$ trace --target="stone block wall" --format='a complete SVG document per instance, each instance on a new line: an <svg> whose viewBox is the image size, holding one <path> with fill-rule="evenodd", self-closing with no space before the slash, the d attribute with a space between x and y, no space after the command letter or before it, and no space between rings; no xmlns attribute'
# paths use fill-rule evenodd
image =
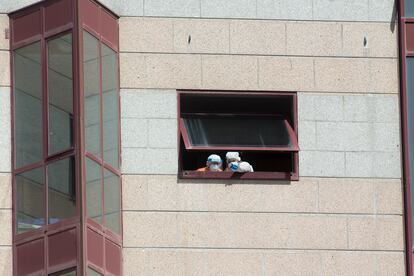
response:
<svg viewBox="0 0 414 276"><path fill-rule="evenodd" d="M166 1L161 2L144 0L140 11L132 0L121 5L135 5L120 18L121 81L124 241L124 267L126 275L154 274L161 275L404 275L404 260L403 209L401 175L398 87L398 60L397 33L392 16L394 12L393 1ZM232 181L177 180L177 108L176 89L196 89L294 91L298 92L300 182L271 181Z"/></svg>
<svg viewBox="0 0 414 276"><path fill-rule="evenodd" d="M102 0L104 4L120 15L120 51L124 248L124 275L403 275L405 271L403 208L401 173L398 85L398 47L394 0L388 0L155 0ZM196 89L294 91L298 94L300 180L296 182L276 181L237 181L177 180L177 89ZM0 48L0 135L0 223L10 226L0 231L0 266L6 276L11 268L10 103L10 90L8 41L0 35ZM30 0L0 0L0 32L8 25L6 13L36 1Z"/></svg>

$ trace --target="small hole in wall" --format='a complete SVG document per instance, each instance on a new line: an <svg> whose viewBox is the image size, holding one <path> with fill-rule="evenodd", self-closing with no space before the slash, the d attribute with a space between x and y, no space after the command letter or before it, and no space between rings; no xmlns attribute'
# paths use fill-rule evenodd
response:
<svg viewBox="0 0 414 276"><path fill-rule="evenodd" d="M192 43L191 42L191 35L189 35L188 38L188 44Z"/></svg>
<svg viewBox="0 0 414 276"><path fill-rule="evenodd" d="M367 47L368 43L367 37L364 37L363 44L365 48Z"/></svg>

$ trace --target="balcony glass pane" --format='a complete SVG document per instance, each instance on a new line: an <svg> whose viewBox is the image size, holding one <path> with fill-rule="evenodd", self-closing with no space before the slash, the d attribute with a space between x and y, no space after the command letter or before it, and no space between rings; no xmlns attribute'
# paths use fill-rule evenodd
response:
<svg viewBox="0 0 414 276"><path fill-rule="evenodd" d="M88 158L86 158L86 194L87 216L102 224L102 184L101 169L100 165Z"/></svg>
<svg viewBox="0 0 414 276"><path fill-rule="evenodd" d="M118 102L118 86L117 77L118 75L117 58L116 52L104 45L102 45L102 70L103 114L104 151L104 161L116 168L119 168L118 160L119 154L118 127L119 123Z"/></svg>
<svg viewBox="0 0 414 276"><path fill-rule="evenodd" d="M120 181L118 176L114 174L107 170L104 170L104 193L105 211L106 227L110 229L115 233L120 234Z"/></svg>
<svg viewBox="0 0 414 276"><path fill-rule="evenodd" d="M88 267L87 270L87 276L100 276L103 275L99 273L92 269Z"/></svg>
<svg viewBox="0 0 414 276"><path fill-rule="evenodd" d="M16 167L21 167L41 160L43 155L42 136L43 138L42 127L42 109L41 60L40 41L39 42L23 47L14 51L14 117L15 139L15 156Z"/></svg>
<svg viewBox="0 0 414 276"><path fill-rule="evenodd" d="M15 179L16 189L16 209L17 229L17 233L21 233L27 231L39 228L45 224L44 213L44 177L43 168L38 168L16 175Z"/></svg>
<svg viewBox="0 0 414 276"><path fill-rule="evenodd" d="M48 42L48 84L49 132L49 155L70 148L73 144L73 88L72 65L72 37L70 33L61 37L55 39Z"/></svg>
<svg viewBox="0 0 414 276"><path fill-rule="evenodd" d="M99 56L99 42L95 37L84 31L83 40L84 53L83 58L84 82L84 97L85 119L85 145L88 152L92 153L98 157L101 157L100 134L100 79Z"/></svg>
<svg viewBox="0 0 414 276"><path fill-rule="evenodd" d="M47 170L48 178L48 201L49 217L48 219L50 224L58 222L63 219L69 218L75 216L76 210L76 192L75 181L74 158L70 157L53 163L49 165Z"/></svg>
<svg viewBox="0 0 414 276"><path fill-rule="evenodd" d="M409 169L410 173L410 182L411 204L411 216L412 216L411 220L414 227L414 63L414 58L407 58L407 101L408 113L407 117L408 121L408 127L409 153L409 161L410 165ZM412 236L414 239L414 228L412 226Z"/></svg>
<svg viewBox="0 0 414 276"><path fill-rule="evenodd" d="M405 17L414 17L414 0L405 0L404 3L405 3L405 7L404 11L405 13Z"/></svg>
<svg viewBox="0 0 414 276"><path fill-rule="evenodd" d="M76 276L76 271L72 271L68 272L66 269L65 272L58 272L51 274L48 275L50 276Z"/></svg>

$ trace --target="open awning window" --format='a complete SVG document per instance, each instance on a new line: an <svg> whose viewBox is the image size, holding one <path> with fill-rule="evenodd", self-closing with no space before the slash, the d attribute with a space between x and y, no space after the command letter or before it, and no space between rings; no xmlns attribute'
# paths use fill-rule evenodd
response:
<svg viewBox="0 0 414 276"><path fill-rule="evenodd" d="M180 120L180 128L184 143L187 150L204 150L208 149L215 150L223 149L228 150L257 150L280 151L295 152L299 150L296 136L294 131L288 121L284 118L280 116L270 115L257 115L209 114L183 114Z"/></svg>

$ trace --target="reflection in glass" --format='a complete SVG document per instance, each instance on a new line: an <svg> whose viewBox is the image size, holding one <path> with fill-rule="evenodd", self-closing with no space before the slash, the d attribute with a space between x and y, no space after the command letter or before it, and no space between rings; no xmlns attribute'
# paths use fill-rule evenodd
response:
<svg viewBox="0 0 414 276"><path fill-rule="evenodd" d="M48 219L50 224L58 222L63 219L69 218L75 216L76 208L76 196L74 162L74 158L70 157L53 163L49 165L47 170L48 178L48 203L49 215Z"/></svg>
<svg viewBox="0 0 414 276"><path fill-rule="evenodd" d="M49 119L49 154L51 154L68 149L72 146L73 118L73 95L72 58L72 37L70 33L61 37L55 39L48 42L48 89L49 93L48 97Z"/></svg>
<svg viewBox="0 0 414 276"><path fill-rule="evenodd" d="M42 168L38 168L16 175L15 179L16 191L16 209L17 229L17 233L21 233L27 231L39 228L45 224L44 215L44 174Z"/></svg>
<svg viewBox="0 0 414 276"><path fill-rule="evenodd" d="M229 146L252 147L288 147L292 146L287 127L284 120L280 118L270 117L216 116L202 116L194 117L184 118L184 124L188 134L191 146L229 147Z"/></svg>
<svg viewBox="0 0 414 276"><path fill-rule="evenodd" d="M405 13L405 17L414 17L414 0L405 0L404 3L405 3L405 7L404 11Z"/></svg>
<svg viewBox="0 0 414 276"><path fill-rule="evenodd" d="M103 275L99 273L92 269L88 267L87 270L87 276L100 276Z"/></svg>
<svg viewBox="0 0 414 276"><path fill-rule="evenodd" d="M412 221L413 226L414 224L414 58L407 58L407 97L408 117L407 115L408 123L407 121L408 127L409 155L409 159L410 169L409 167L410 175L410 183L411 203L412 213L411 211ZM414 227L412 227L412 234L414 239Z"/></svg>
<svg viewBox="0 0 414 276"><path fill-rule="evenodd" d="M88 158L86 158L86 194L87 216L102 224L102 190L101 171L101 167L95 162Z"/></svg>
<svg viewBox="0 0 414 276"><path fill-rule="evenodd" d="M84 81L85 128L85 146L87 151L99 157L101 156L100 143L100 80L99 57L99 45L98 40L88 33L84 31L83 40L84 54L83 59Z"/></svg>
<svg viewBox="0 0 414 276"><path fill-rule="evenodd" d="M14 51L13 62L14 60L14 117L15 139L15 155L17 168L42 160L42 109L41 62L40 41L39 42L23 47Z"/></svg>
<svg viewBox="0 0 414 276"><path fill-rule="evenodd" d="M118 76L117 58L116 54L113 50L102 44L102 76L103 108L103 118L104 150L104 161L116 168L119 168L118 155L119 157L118 148L119 143L118 140L118 126L119 122L118 117L118 93L117 74Z"/></svg>
<svg viewBox="0 0 414 276"><path fill-rule="evenodd" d="M48 274L51 276L76 276L76 271L73 271L67 272L67 269L66 272L57 272L53 274Z"/></svg>
<svg viewBox="0 0 414 276"><path fill-rule="evenodd" d="M104 205L105 213L106 227L110 229L115 233L120 234L120 185L118 176L109 171L105 170L104 173L104 197L105 207Z"/></svg>

